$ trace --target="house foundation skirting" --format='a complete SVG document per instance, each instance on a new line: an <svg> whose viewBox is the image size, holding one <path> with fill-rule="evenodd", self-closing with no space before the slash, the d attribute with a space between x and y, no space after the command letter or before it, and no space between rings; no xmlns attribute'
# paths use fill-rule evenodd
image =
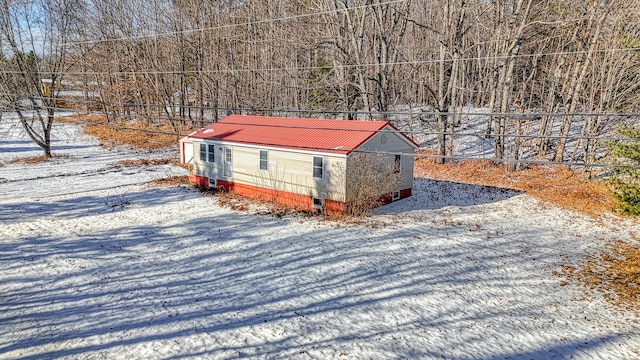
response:
<svg viewBox="0 0 640 360"><path fill-rule="evenodd" d="M400 190L400 199L402 199L408 197L412 195L412 189L410 188L406 189L404 189Z"/></svg>
<svg viewBox="0 0 640 360"><path fill-rule="evenodd" d="M196 175L189 175L189 183L194 186L201 187L208 187L208 179L209 178Z"/></svg>
<svg viewBox="0 0 640 360"><path fill-rule="evenodd" d="M283 191L223 180L216 180L216 184L217 188L249 197L253 197L268 201L272 201L287 206L302 210L312 210L317 209L314 205L312 196ZM346 207L344 202L326 199L322 203L324 212L337 215L344 213ZM192 185L202 187L209 187L209 178L191 174L188 179ZM386 204L392 202L392 194L388 194L380 197L381 202ZM404 198L411 195L411 188L400 190L400 198Z"/></svg>
<svg viewBox="0 0 640 360"><path fill-rule="evenodd" d="M313 204L313 199L311 196L278 190L255 186L222 180L217 180L216 184L219 189L239 194L244 196L257 198L268 201L272 201L283 205L302 210L310 210L314 209ZM326 207L327 200L325 201L325 209Z"/></svg>

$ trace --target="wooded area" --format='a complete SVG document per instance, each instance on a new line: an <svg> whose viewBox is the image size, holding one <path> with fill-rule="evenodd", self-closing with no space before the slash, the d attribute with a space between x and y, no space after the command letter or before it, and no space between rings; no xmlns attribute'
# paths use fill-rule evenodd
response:
<svg viewBox="0 0 640 360"><path fill-rule="evenodd" d="M568 156L594 162L597 137L620 121L634 122L636 117L609 116L638 112L640 77L640 12L637 0L495 0L487 1L465 0L227 0L102 0L0 0L0 105L7 111L41 110L20 115L33 140L46 149L58 93L64 83L86 95L74 100L78 108L101 111L111 123L133 118L156 122L169 122L177 133L186 125L198 126L223 117L228 111L270 114L274 111L303 111L292 114L344 118L392 118L400 108L408 119L437 134L437 153L446 156L454 156L453 135L464 123L463 113L470 108L487 108L486 137L492 139L496 159L520 159L525 134L534 134L535 153L552 161L563 161ZM566 154L566 140L577 123L581 137L573 155ZM52 79L52 92L42 87L41 79Z"/></svg>

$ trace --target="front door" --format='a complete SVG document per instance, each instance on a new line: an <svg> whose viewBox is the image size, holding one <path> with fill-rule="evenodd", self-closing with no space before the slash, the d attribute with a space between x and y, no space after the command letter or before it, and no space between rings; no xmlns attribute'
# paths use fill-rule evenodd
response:
<svg viewBox="0 0 640 360"><path fill-rule="evenodd" d="M223 175L226 177L230 177L232 172L232 148L228 147L227 146L224 150L223 169Z"/></svg>

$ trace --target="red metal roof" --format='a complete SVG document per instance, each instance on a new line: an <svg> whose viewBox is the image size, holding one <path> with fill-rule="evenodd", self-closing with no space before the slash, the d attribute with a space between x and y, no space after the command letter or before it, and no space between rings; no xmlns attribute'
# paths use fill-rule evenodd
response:
<svg viewBox="0 0 640 360"><path fill-rule="evenodd" d="M260 146L341 154L347 154L354 150L380 130L387 126L397 129L387 121L328 120L324 119L292 118L237 115L231 115L188 136L192 138L207 139ZM401 133L414 146L419 147L417 144Z"/></svg>

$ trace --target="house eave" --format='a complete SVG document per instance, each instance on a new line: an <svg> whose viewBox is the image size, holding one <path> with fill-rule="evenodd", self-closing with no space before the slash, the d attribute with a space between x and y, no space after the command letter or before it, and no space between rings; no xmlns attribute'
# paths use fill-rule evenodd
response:
<svg viewBox="0 0 640 360"><path fill-rule="evenodd" d="M340 151L336 150L336 152L326 151L316 151L308 149L298 149L287 147L274 146L273 144L262 144L246 143L231 141L225 141L217 139L187 136L183 139L190 141L199 141L227 146L237 146L257 149L281 151L314 155L329 156L346 158L352 151Z"/></svg>

